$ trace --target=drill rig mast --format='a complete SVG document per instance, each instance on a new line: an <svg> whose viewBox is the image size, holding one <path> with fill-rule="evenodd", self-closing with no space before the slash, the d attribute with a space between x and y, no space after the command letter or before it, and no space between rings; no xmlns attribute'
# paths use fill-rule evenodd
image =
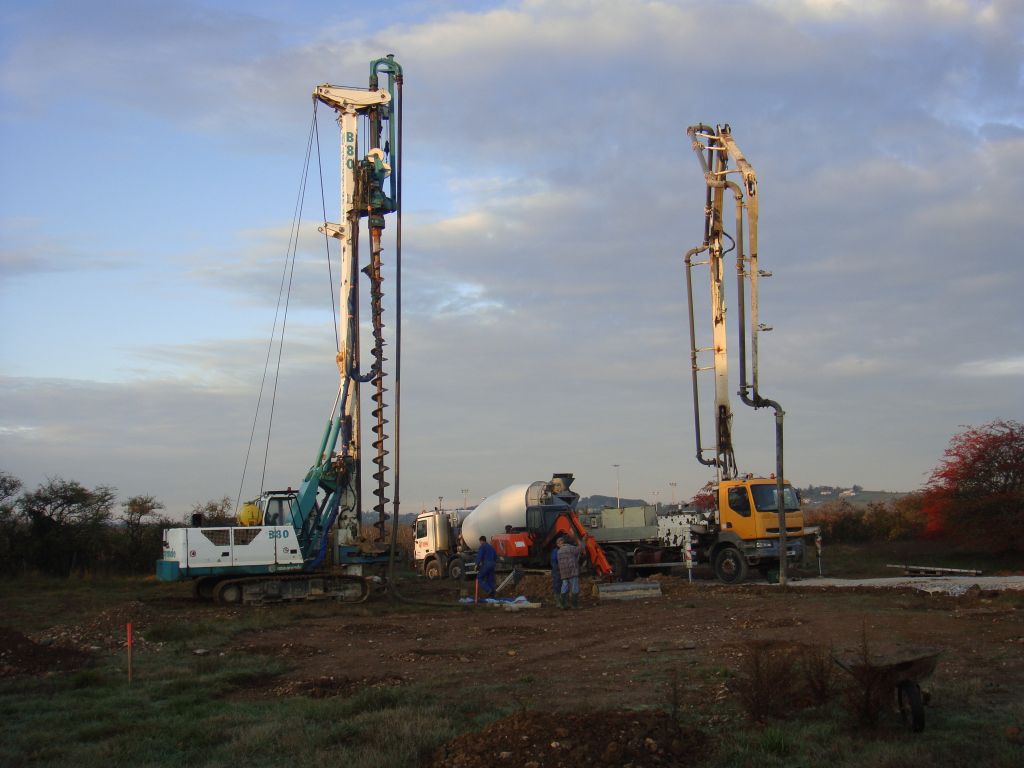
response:
<svg viewBox="0 0 1024 768"><path fill-rule="evenodd" d="M341 88L327 84L316 87L313 98L337 111L340 131L341 224L326 222L319 230L341 241L340 339L337 358L340 380L333 431L342 430L341 448L333 453L322 447L319 461L327 460L348 479L351 503L343 507L335 524L338 547L348 547L359 539L362 443L360 403L360 384L371 383L373 387L374 472L378 537L382 539L387 501L385 426L384 347L382 253L382 238L387 214L398 213L397 250L400 254L401 109L402 69L392 56L371 61L370 89ZM370 371L360 374L359 323L359 271L369 278L373 341ZM366 266L359 270L359 235L361 218L367 218L370 240L370 257ZM360 120L366 125L365 152L359 160ZM387 88L379 88L379 73L387 77ZM333 446L331 423L324 438Z"/></svg>
<svg viewBox="0 0 1024 768"><path fill-rule="evenodd" d="M239 517L242 527L203 528L200 520L193 527L164 530L164 558L157 563L157 576L163 580L193 580L196 594L224 603L329 597L350 601L365 599L369 591L362 567L387 563L389 551L383 540L387 486L385 396L382 243L386 215L396 214L395 259L396 307L400 307L401 221L401 144L402 68L391 55L370 62L369 88L347 88L324 84L313 90L315 104L324 104L336 111L341 137L340 181L341 223L325 222L320 231L341 241L340 329L336 359L339 372L339 388L314 461L297 490L262 492L258 501L245 504ZM373 543L361 537L362 457L360 387L372 384L373 455L378 536ZM368 276L373 344L369 371L361 372L359 272ZM366 265L359 269L359 231L362 218L368 221L370 252ZM391 476L395 486L394 519L398 517L397 470ZM400 327L395 323L396 359L400 345ZM398 359L394 365L397 413ZM397 457L397 436L393 446Z"/></svg>

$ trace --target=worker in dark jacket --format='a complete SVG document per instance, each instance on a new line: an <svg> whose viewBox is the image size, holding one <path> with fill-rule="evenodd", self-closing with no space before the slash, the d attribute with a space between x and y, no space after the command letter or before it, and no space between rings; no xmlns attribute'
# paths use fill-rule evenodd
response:
<svg viewBox="0 0 1024 768"><path fill-rule="evenodd" d="M566 537L559 537L559 545L557 558L560 576L562 581L559 602L561 608L568 608L570 596L572 608L579 608L579 559L581 555L582 540L578 538L576 544L569 543Z"/></svg>
<svg viewBox="0 0 1024 768"><path fill-rule="evenodd" d="M478 568L477 580L480 586L480 590L485 598L493 598L495 594L495 569L497 554L493 546L488 543L485 536L481 536L475 562Z"/></svg>
<svg viewBox="0 0 1024 768"><path fill-rule="evenodd" d="M551 551L550 561L553 593L557 601L561 602L561 578L558 563L558 554L559 550L557 544Z"/></svg>

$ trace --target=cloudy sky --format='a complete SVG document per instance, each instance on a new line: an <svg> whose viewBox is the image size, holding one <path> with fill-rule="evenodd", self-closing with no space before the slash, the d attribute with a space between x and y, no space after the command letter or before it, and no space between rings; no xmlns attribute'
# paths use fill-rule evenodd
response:
<svg viewBox="0 0 1024 768"><path fill-rule="evenodd" d="M1020 258L1024 180L1024 6L1017 0L730 0L719 3L624 0L524 0L520 2L349 2L72 0L5 4L0 11L0 121L3 174L0 241L0 466L31 486L55 476L160 497L175 514L197 501L237 494L250 437L312 116L311 89L322 82L365 87L369 60L393 52L406 70L401 488L403 509L479 498L506 485L572 471L581 494L615 494L619 469L622 495L663 501L691 496L710 476L694 459L683 253L702 237L703 180L684 133L690 123L727 123L760 177L761 265L775 273L762 287L762 390L786 409L786 471L792 482L903 490L919 487L959 426L1024 416L1024 270ZM266 487L297 485L313 457L336 389L330 298L317 183L309 187L267 462ZM774 467L772 414L736 406L735 438L740 471L769 472ZM329 191L337 182L335 124L320 110L321 161ZM243 496L257 494L267 432L259 426ZM337 220L337 193L327 193L328 219Z"/></svg>

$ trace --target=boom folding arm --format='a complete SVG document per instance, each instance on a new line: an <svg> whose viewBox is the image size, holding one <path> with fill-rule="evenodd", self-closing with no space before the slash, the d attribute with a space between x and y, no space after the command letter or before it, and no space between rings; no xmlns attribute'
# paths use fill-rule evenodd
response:
<svg viewBox="0 0 1024 768"><path fill-rule="evenodd" d="M689 310L691 346L691 372L693 393L697 458L703 464L716 467L722 479L734 478L737 472L731 429L732 421L728 375L724 257L734 250L736 255L739 363L739 396L743 403L754 408L772 406L781 425L782 409L778 403L760 395L758 378L758 338L760 331L772 330L758 320L758 279L771 275L758 267L758 202L756 173L735 143L728 125L713 128L700 124L688 128L687 132L703 172L706 185L705 223L703 243L687 252L685 257ZM698 352L713 351L715 384L716 454L714 459L705 459L699 417L700 412L697 373L710 368L698 365ZM713 342L712 348L698 348L696 340L693 304L692 267L704 264L709 265ZM727 190L732 193L734 205L734 234L730 235L724 228L724 206ZM749 281L750 318L749 331L746 323L747 287ZM750 338L750 379L747 364L747 334ZM694 262L694 256L707 252L707 261ZM730 175L739 176L737 182Z"/></svg>
<svg viewBox="0 0 1024 768"><path fill-rule="evenodd" d="M776 461L776 494L779 518L780 553L786 550L786 525L784 497L783 436L784 411L777 401L763 397L758 386L758 334L770 329L758 320L758 279L772 275L758 267L758 194L756 173L735 142L728 124L715 127L700 124L688 127L687 133L704 175L706 190L704 236L702 244L687 252L685 258L690 323L691 367L697 458L704 465L715 466L720 480L728 480L738 476L731 429L732 415L728 385L728 364L726 345L726 304L724 290L724 256L735 250L738 319L739 397L744 404L754 408L771 407L775 413ZM714 459L705 459L701 436L697 374L701 369L696 358L702 349L697 348L693 304L692 267L708 263L710 273L715 387L716 455ZM724 205L727 190L732 193L734 208L734 228L731 236L724 228ZM745 315L748 284L750 299L750 323L748 328ZM747 371L747 332L750 336L750 380ZM694 262L692 257L705 252L709 255L706 262ZM785 556L781 561L781 582L785 583Z"/></svg>

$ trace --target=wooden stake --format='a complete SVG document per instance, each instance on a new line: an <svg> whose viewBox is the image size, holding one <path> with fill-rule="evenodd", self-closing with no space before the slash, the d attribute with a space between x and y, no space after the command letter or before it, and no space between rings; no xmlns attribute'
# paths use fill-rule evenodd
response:
<svg viewBox="0 0 1024 768"><path fill-rule="evenodd" d="M127 644L128 672L128 679L129 685L131 685L133 676L133 627L131 622L126 624Z"/></svg>

